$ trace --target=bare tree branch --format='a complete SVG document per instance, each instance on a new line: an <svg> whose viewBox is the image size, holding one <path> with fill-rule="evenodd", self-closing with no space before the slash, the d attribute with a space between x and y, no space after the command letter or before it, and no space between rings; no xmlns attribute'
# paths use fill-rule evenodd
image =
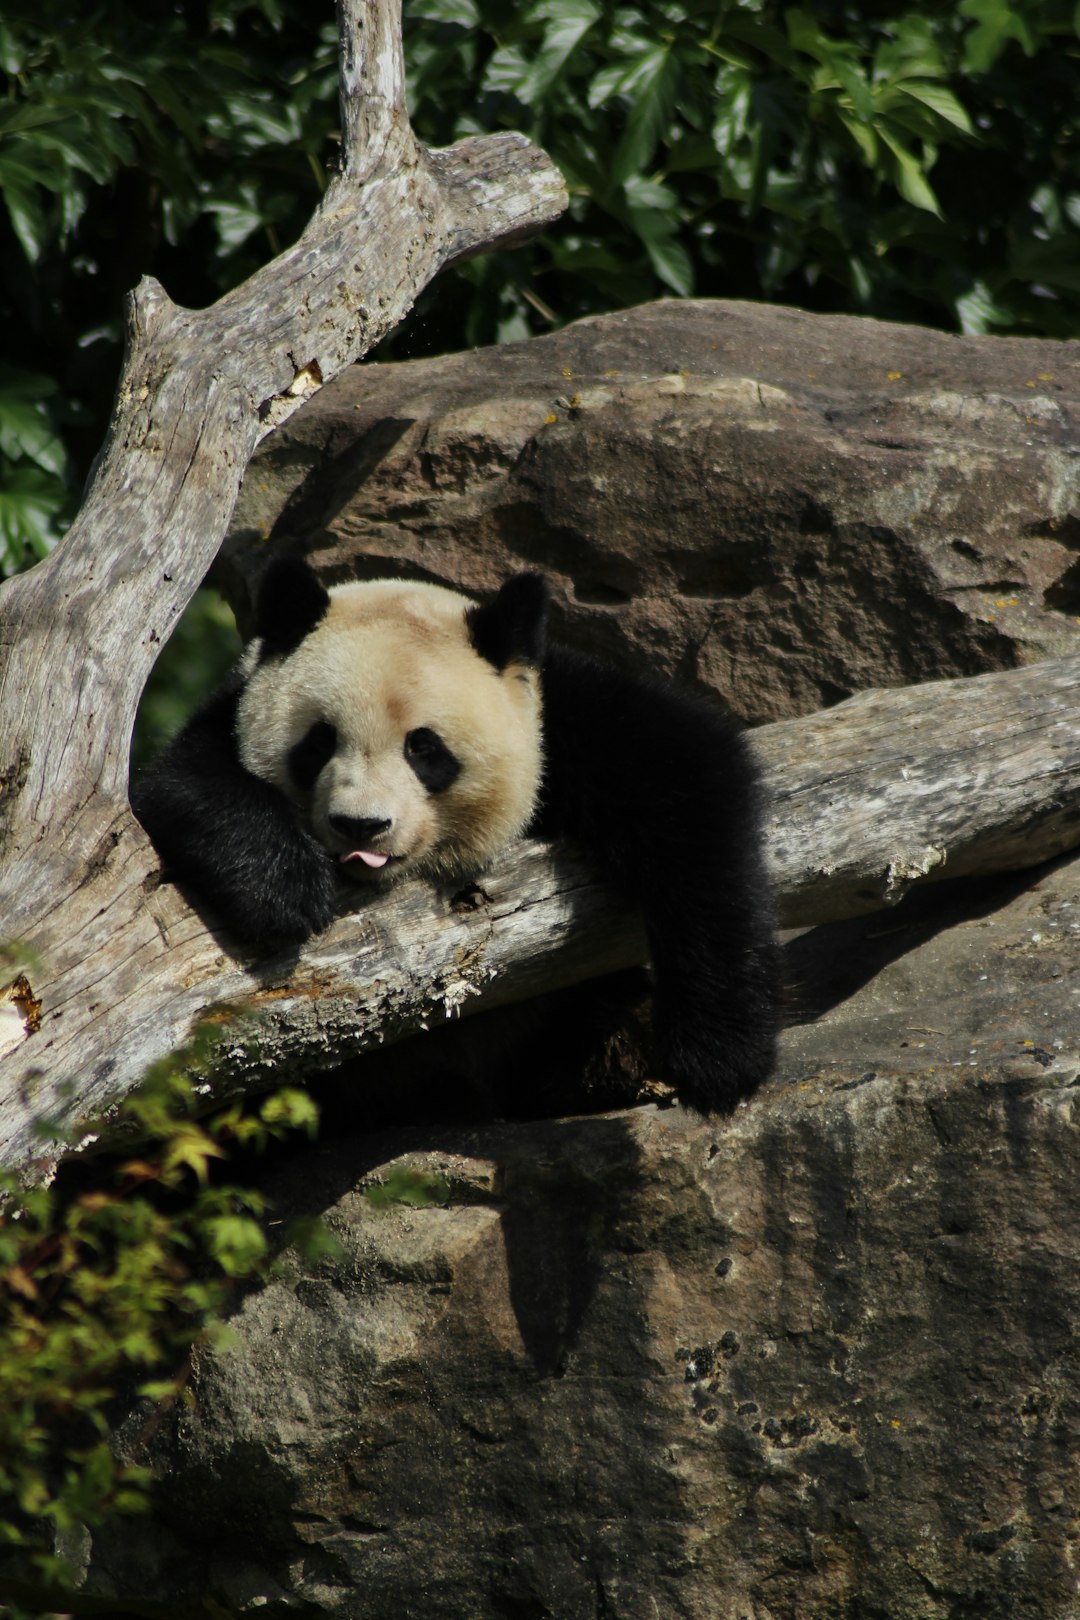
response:
<svg viewBox="0 0 1080 1620"><path fill-rule="evenodd" d="M343 161L309 226L294 247L206 311L179 309L156 282L144 280L130 300L125 359L111 425L81 510L66 540L48 560L0 588L0 938L37 962L43 1028L83 1033L82 1054L62 1065L52 1040L35 1041L2 1071L2 1087L22 1119L72 1088L96 1107L109 1073L126 1065L109 1052L109 1031L137 987L121 971L135 963L139 989L169 979L168 947L155 927L148 939L137 918L142 896L154 882L155 860L127 808L128 749L137 703L156 657L217 551L252 451L266 433L400 321L421 289L443 266L470 254L518 242L556 219L566 201L562 179L547 157L517 135L472 139L442 153L430 153L413 137L406 114L398 0L341 0ZM152 994L143 1011L155 1021Z"/></svg>

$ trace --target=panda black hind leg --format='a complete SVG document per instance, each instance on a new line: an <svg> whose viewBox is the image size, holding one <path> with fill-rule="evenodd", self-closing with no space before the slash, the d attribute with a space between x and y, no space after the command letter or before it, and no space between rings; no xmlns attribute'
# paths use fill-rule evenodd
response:
<svg viewBox="0 0 1080 1620"><path fill-rule="evenodd" d="M674 1087L681 1101L703 1113L728 1112L767 1076L776 1055L778 959L760 835L760 795L756 767L736 722L709 703L659 682L636 678L567 649L551 648L543 663L546 763L537 831L539 835L571 837L601 872L641 907L648 935L654 976L654 1076Z"/></svg>

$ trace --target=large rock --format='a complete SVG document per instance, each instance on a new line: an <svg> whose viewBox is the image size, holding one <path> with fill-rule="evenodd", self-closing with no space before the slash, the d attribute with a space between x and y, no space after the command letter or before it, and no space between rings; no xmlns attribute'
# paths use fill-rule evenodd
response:
<svg viewBox="0 0 1080 1620"><path fill-rule="evenodd" d="M370 1131L371 1119L342 1120L270 1178L281 1216L322 1212L342 1243L340 1257L314 1268L296 1259L236 1309L232 1349L199 1355L192 1404L155 1427L135 1412L120 1439L149 1445L158 1476L155 1514L86 1539L74 1607L179 1620L390 1620L1006 1620L1076 1620L1080 1458L1077 1096L1080 1092L1080 857L1021 879L943 884L881 917L812 929L790 944L791 1018L775 1079L725 1126L657 1107L557 1120ZM235 580L246 589L267 537L304 545L340 574L403 570L481 589L518 564L552 572L571 635L719 688L756 718L819 706L857 687L1006 666L1077 646L1077 346L977 340L748 306L671 304L592 321L535 344L414 365L360 368L294 419L250 472L230 551ZM369 1198L418 1174L435 1184L430 1208Z"/></svg>
<svg viewBox="0 0 1080 1620"><path fill-rule="evenodd" d="M671 301L581 322L544 339L419 362L353 367L274 434L248 471L228 548L240 602L268 541L304 545L337 576L401 572L481 591L515 568L542 568L555 582L561 630L587 647L721 692L743 716L757 721L818 709L860 689L1009 667L1080 647L1080 343L956 337L918 328L751 304Z"/></svg>
<svg viewBox="0 0 1080 1620"><path fill-rule="evenodd" d="M323 1211L342 1244L342 1258L312 1271L296 1263L237 1310L234 1349L200 1358L192 1406L154 1444L161 1481L156 1515L95 1542L84 1595L174 1620L221 1620L240 1615L448 1620L956 1620L1075 1620L1080 1466L1080 1272L1076 1241L1080 860L1010 883L954 885L889 918L813 930L791 948L800 995L776 1080L726 1128L651 1107L608 1116L476 1128L430 1128L328 1141L282 1170L275 1188L283 1213ZM364 1192L405 1168L439 1179L438 1207L374 1206Z"/></svg>

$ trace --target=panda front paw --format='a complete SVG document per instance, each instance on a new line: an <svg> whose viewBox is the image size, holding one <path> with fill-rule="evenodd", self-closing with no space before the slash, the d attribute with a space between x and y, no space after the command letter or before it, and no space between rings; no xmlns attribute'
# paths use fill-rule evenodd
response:
<svg viewBox="0 0 1080 1620"><path fill-rule="evenodd" d="M234 877L227 890L216 895L219 911L229 930L251 945L301 945L331 924L337 909L338 883L336 869L331 857L311 838L284 845Z"/></svg>

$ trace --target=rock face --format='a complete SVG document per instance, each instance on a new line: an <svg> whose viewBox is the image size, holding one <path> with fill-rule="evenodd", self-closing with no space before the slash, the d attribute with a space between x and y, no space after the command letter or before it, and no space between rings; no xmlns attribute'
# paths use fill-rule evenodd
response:
<svg viewBox="0 0 1080 1620"><path fill-rule="evenodd" d="M340 576L399 572L483 591L517 568L543 568L556 586L559 631L591 649L719 691L744 718L758 721L815 710L861 689L1009 667L1080 647L1080 343L955 337L916 328L749 304L671 301L584 321L544 339L421 362L353 367L274 435L248 471L227 553L245 578L263 563L266 539L302 544Z"/></svg>
<svg viewBox="0 0 1080 1620"><path fill-rule="evenodd" d="M674 1109L481 1128L424 1128L328 1142L282 1169L275 1188L282 1213L324 1211L343 1253L313 1273L298 1265L242 1304L232 1351L203 1358L194 1378L195 1407L158 1435L159 1511L94 1545L86 1594L134 1602L138 1613L209 1620L234 1615L505 1620L915 1620L1074 1620L1080 1473L1080 1270L1076 1242L1080 859L1023 880L950 886L879 921L813 929L790 947L799 998L776 1080L728 1126L705 1124ZM407 1169L437 1179L436 1207L374 1206L363 1190Z"/></svg>
<svg viewBox="0 0 1080 1620"><path fill-rule="evenodd" d="M791 1018L775 1079L730 1122L712 1125L664 1107L526 1123L334 1129L270 1177L280 1215L324 1213L342 1252L315 1268L296 1260L236 1309L232 1349L201 1355L192 1405L156 1428L134 1413L119 1440L148 1442L158 1478L156 1513L95 1535L72 1607L174 1620L391 1620L1076 1620L1080 1484L1080 1292L1077 1098L1080 1094L1080 857L1018 878L944 883L879 917L813 928L790 943ZM405 571L480 589L519 565L551 571L572 633L604 651L717 687L758 719L817 707L855 688L1009 666L1078 645L1077 346L981 340L747 306L665 305L594 321L525 347L352 373L279 432L249 476L230 554L241 586L256 567L256 536L301 542L341 572ZM436 1201L421 1207L400 1200L419 1176Z"/></svg>

